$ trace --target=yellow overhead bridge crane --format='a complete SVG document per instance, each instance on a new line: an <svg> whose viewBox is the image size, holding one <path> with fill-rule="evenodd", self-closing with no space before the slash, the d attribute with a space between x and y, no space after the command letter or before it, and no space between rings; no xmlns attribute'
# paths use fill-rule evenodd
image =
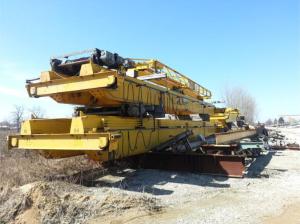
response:
<svg viewBox="0 0 300 224"><path fill-rule="evenodd" d="M214 136L214 142L220 144L253 135L254 130L245 130L237 109L223 108L218 108L204 101L211 98L211 92L182 74L162 63L156 60L136 59L123 58L116 54L104 50L94 49L51 59L51 71L42 72L38 79L28 80L26 86L29 96L35 98L48 96L60 103L76 105L75 116L71 118L49 119L34 118L23 122L19 134L8 136L8 142L9 148L15 148L36 150L47 158L61 158L85 154L93 160L102 161L114 160L155 150L171 149L175 151L188 151L195 150L202 144L206 144L208 139ZM226 140L216 138L226 131ZM232 124L238 122L238 126L235 130L231 129ZM75 57L84 53L84 57Z"/></svg>

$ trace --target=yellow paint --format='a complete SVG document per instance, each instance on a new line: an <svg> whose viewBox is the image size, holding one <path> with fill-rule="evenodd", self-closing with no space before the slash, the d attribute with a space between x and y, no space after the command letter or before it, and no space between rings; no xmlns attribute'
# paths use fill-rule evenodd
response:
<svg viewBox="0 0 300 224"><path fill-rule="evenodd" d="M54 153L53 157L57 158L57 151L70 151L72 156L77 150L90 156L90 151L100 152L100 155L93 153L91 159L104 160L121 158L146 152L166 141L171 139L175 136L189 129L193 131L195 135L200 134L206 136L213 134L215 131L215 126L210 126L208 122L196 121L168 120L162 120L147 118L143 119L142 125L138 118L130 118L114 116L98 116L92 115L90 116L76 117L68 120L54 119L46 119L30 120L23 123L22 128L21 135L10 136L9 141L9 146L25 149L40 150L46 150L48 154ZM45 124L55 124L60 127L60 131L56 130L55 125L51 128ZM93 127L97 127L97 133L89 133ZM45 131L41 133L41 129L35 129L38 127L45 127ZM62 133L62 130L70 129L70 133ZM65 158L66 153L62 153Z"/></svg>
<svg viewBox="0 0 300 224"><path fill-rule="evenodd" d="M165 85L159 81L155 82L162 85L160 86L149 83L130 77L119 74L115 71L108 70L92 63L82 64L80 72L80 76L76 76L65 78L61 78L59 74L54 75L52 71L47 72L53 76L59 78L36 83L28 84L27 89L30 96L40 97L49 96L58 102L69 104L86 105L106 107L119 106L125 103L142 103L145 105L159 105L162 103L165 108L165 112L170 114L187 115L193 113L212 113L213 107L206 107L200 104L202 97L198 98L196 93L184 87L183 94L172 90L173 87L181 87L181 84L168 79L167 80L169 84ZM139 74L144 75L149 73L138 68ZM169 86L171 81L173 86ZM44 73L43 71L42 78Z"/></svg>
<svg viewBox="0 0 300 224"><path fill-rule="evenodd" d="M216 108L215 111L215 113L211 115L210 119L211 121L212 122L220 128L222 129L222 128L226 127L226 123L228 123L235 122L237 119L240 113L238 109L228 108Z"/></svg>
<svg viewBox="0 0 300 224"><path fill-rule="evenodd" d="M90 61L83 63L78 76L69 76L52 71L42 72L40 78L40 82L30 83L26 86L29 96L34 97L41 97L48 96L60 103L81 105L91 107L119 107L125 104L142 104L150 106L163 106L165 113L179 115L202 114L210 115L210 121L175 120L113 116L85 115L82 111L79 116L67 119L34 119L23 122L19 135L8 136L8 148L17 148L37 150L47 158L61 158L85 154L90 158L94 160L106 161L143 153L148 151L188 130L193 132L191 139L198 135L209 136L223 129L227 122L235 121L239 113L236 109L219 109L202 101L211 98L211 92L182 74L162 63L156 60L135 60L135 67L130 69L137 77L126 76L126 68L110 69L94 64ZM163 78L143 81L137 78L158 73L165 74Z"/></svg>

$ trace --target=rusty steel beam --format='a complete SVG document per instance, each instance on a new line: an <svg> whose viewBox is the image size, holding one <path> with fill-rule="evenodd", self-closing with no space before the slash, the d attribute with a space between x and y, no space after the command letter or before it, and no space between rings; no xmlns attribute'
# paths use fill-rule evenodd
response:
<svg viewBox="0 0 300 224"><path fill-rule="evenodd" d="M294 147L288 146L287 149L292 150L300 150L300 147Z"/></svg>
<svg viewBox="0 0 300 224"><path fill-rule="evenodd" d="M158 152L152 152L141 155L135 156L136 166L147 169L159 169L166 170L185 171L192 172L225 176L232 177L243 177L245 169L245 157L241 156L232 155L210 154L189 153L187 154L176 153Z"/></svg>
<svg viewBox="0 0 300 224"><path fill-rule="evenodd" d="M272 148L270 149L277 150L299 150L300 152L300 147L294 146L287 146L285 145L281 146L275 145L270 147Z"/></svg>

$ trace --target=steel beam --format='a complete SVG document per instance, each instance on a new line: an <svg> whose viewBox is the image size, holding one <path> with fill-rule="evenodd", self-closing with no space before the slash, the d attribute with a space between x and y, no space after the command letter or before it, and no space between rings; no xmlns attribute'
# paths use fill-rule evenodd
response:
<svg viewBox="0 0 300 224"><path fill-rule="evenodd" d="M248 138L253 136L256 135L256 130L241 130L239 131L232 131L223 133L219 133L215 134L215 144L219 145L220 144L225 144L234 142L238 140L240 140L244 138Z"/></svg>
<svg viewBox="0 0 300 224"><path fill-rule="evenodd" d="M135 157L134 159L137 160L137 165L142 168L149 169L158 169L167 170L184 171L193 172L207 174L219 175L231 177L243 177L245 168L245 157L241 156L225 155L210 155L206 155L195 153L184 154L178 153L160 153L152 152L141 155Z"/></svg>

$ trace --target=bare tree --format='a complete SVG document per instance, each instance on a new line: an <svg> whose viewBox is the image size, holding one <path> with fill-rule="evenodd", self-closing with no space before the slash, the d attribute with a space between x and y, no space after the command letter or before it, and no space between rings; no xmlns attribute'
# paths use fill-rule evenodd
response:
<svg viewBox="0 0 300 224"><path fill-rule="evenodd" d="M39 106L35 106L33 107L28 110L31 114L31 118L44 118L45 114L44 110Z"/></svg>
<svg viewBox="0 0 300 224"><path fill-rule="evenodd" d="M7 120L4 120L0 122L0 129L3 130L8 130L12 127L11 123Z"/></svg>
<svg viewBox="0 0 300 224"><path fill-rule="evenodd" d="M16 105L15 104L14 109L12 112L12 122L19 132L21 125L21 123L24 119L24 114L25 110L23 105Z"/></svg>
<svg viewBox="0 0 300 224"><path fill-rule="evenodd" d="M273 121L271 119L267 119L269 120L266 120L265 124L268 126L269 126L273 125Z"/></svg>
<svg viewBox="0 0 300 224"><path fill-rule="evenodd" d="M278 120L278 124L282 126L283 125L285 124L285 121L283 117L280 117Z"/></svg>
<svg viewBox="0 0 300 224"><path fill-rule="evenodd" d="M227 107L236 108L240 110L241 114L245 116L247 122L252 123L254 123L255 120L257 115L257 105L255 99L245 90L241 88L237 87L233 88L226 88L223 95L224 100Z"/></svg>

